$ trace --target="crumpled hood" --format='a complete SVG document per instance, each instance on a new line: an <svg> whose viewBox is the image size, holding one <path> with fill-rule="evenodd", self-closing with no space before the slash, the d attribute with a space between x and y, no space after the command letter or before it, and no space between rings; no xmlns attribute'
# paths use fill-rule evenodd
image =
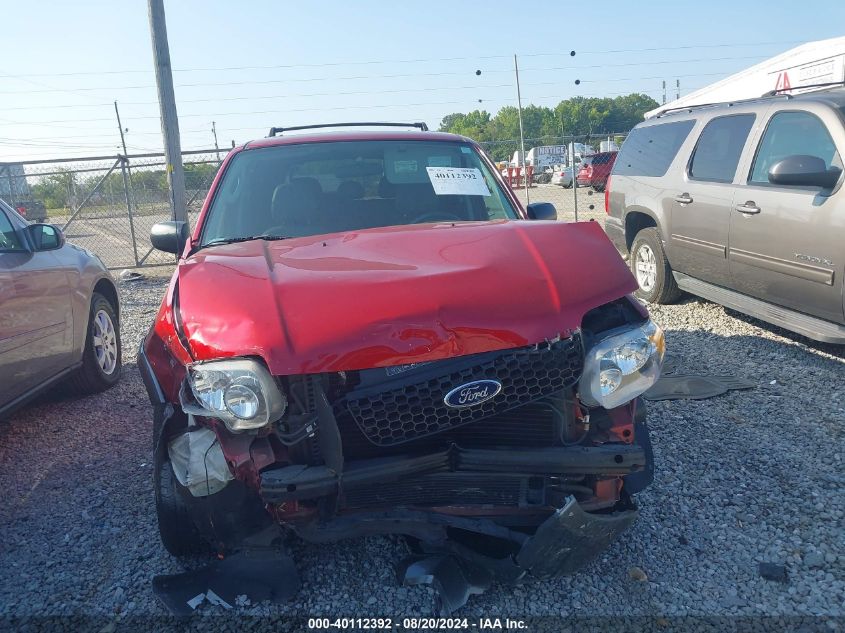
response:
<svg viewBox="0 0 845 633"><path fill-rule="evenodd" d="M271 242L259 240L202 249L180 265L178 285L180 317L195 360L207 360L232 356L263 356L274 375L341 371L412 363L533 344L568 333L579 326L585 312L636 290L635 280L598 224L500 220L496 222L401 226Z"/></svg>

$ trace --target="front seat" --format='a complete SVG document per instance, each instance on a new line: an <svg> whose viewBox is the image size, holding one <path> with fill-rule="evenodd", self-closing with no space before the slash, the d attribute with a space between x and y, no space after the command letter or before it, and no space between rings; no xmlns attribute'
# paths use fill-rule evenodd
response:
<svg viewBox="0 0 845 633"><path fill-rule="evenodd" d="M273 234L289 237L302 237L327 232L320 216L320 206L322 195L322 191L318 181L313 178L294 178L290 183L277 186L273 193L271 208L274 224Z"/></svg>

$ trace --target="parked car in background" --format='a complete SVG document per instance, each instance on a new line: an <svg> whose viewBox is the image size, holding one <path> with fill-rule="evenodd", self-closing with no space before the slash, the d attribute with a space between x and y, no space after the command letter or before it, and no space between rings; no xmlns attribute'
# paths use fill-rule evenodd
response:
<svg viewBox="0 0 845 633"><path fill-rule="evenodd" d="M46 206L41 202L31 197L19 198L15 199L12 205L19 214L29 222L44 223L47 218Z"/></svg>
<svg viewBox="0 0 845 633"><path fill-rule="evenodd" d="M596 191L604 191L606 183L616 159L618 151L611 151L609 152L603 152L584 157L577 173L577 182L579 187L591 187Z"/></svg>
<svg viewBox="0 0 845 633"><path fill-rule="evenodd" d="M845 307L843 303L845 271L845 194L842 174L845 145L845 89L840 87L793 95L778 94L745 101L696 107L663 113L637 126L625 140L606 192L606 230L620 251L629 256L630 266L639 283L638 295L649 302L667 303L676 300L684 290L820 341L845 344Z"/></svg>
<svg viewBox="0 0 845 633"><path fill-rule="evenodd" d="M565 188L571 188L573 183L573 167L564 167L556 166L551 178L551 184L562 186Z"/></svg>
<svg viewBox="0 0 845 633"><path fill-rule="evenodd" d="M574 572L633 522L637 513L631 497L650 483L652 459L641 394L658 379L664 351L663 333L630 295L637 283L596 223L561 223L549 202L523 207L476 142L461 136L423 131L310 133L280 137L271 135L230 151L190 236L183 223L167 222L153 227L152 245L180 256L173 280L139 352L139 366L154 408L154 472L159 528L164 545L173 554L241 549L248 534L277 525L315 543L377 533L413 534L428 547L453 554L503 580Z"/></svg>
<svg viewBox="0 0 845 633"><path fill-rule="evenodd" d="M0 418L8 414L44 389L65 378L77 391L88 393L104 390L118 382L121 368L118 295L114 283L100 259L86 251L66 242L60 228L45 224L30 224L7 204L0 200L0 378Z"/></svg>

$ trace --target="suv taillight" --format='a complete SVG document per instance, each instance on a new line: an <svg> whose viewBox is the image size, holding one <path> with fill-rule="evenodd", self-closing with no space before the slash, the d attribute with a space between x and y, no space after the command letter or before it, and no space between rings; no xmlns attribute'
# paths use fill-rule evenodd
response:
<svg viewBox="0 0 845 633"><path fill-rule="evenodd" d="M609 202L610 194L611 178L609 175L605 184L604 195L605 210L606 214L610 215L610 204Z"/></svg>

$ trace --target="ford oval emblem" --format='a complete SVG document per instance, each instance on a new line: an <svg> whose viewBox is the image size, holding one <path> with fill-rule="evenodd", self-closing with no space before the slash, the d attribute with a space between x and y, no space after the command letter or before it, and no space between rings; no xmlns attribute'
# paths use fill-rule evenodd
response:
<svg viewBox="0 0 845 633"><path fill-rule="evenodd" d="M495 380L478 380L463 384L449 391L444 398L445 404L452 408L465 408L479 405L495 397L502 390L502 384Z"/></svg>

